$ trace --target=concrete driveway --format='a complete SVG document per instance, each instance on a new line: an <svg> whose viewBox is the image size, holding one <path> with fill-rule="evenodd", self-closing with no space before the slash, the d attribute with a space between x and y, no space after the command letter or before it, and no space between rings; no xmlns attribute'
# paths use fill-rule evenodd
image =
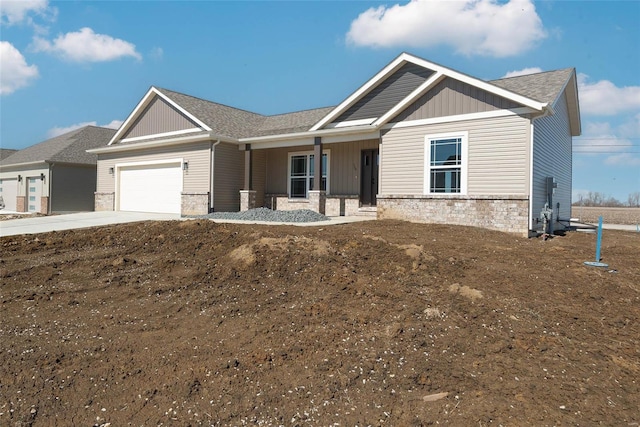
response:
<svg viewBox="0 0 640 427"><path fill-rule="evenodd" d="M31 234L108 225L114 224L135 222L151 220L180 220L180 214L165 214L153 213L104 211L102 212L87 212L35 217L31 217L25 216L24 218L2 221L0 221L0 237L27 234Z"/></svg>

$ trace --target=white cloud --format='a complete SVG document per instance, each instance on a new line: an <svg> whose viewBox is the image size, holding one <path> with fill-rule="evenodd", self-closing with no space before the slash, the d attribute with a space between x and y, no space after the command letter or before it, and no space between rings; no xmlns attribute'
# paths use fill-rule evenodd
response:
<svg viewBox="0 0 640 427"><path fill-rule="evenodd" d="M0 41L0 62L2 65L2 71L0 74L0 95L4 95L9 94L22 87L29 85L33 79L37 78L39 74L37 66L33 65L28 65L23 55L11 43L4 41Z"/></svg>
<svg viewBox="0 0 640 427"><path fill-rule="evenodd" d="M624 112L640 110L640 86L617 87L611 82L607 80L602 80L594 83L588 82L588 75L580 73L578 76L578 86L581 112L588 115L601 115L606 116L619 114Z"/></svg>
<svg viewBox="0 0 640 427"><path fill-rule="evenodd" d="M503 77L503 78L507 78L520 76L538 73L540 73L544 70L538 67L529 67L531 68L526 68L519 70L510 71L506 73Z"/></svg>
<svg viewBox="0 0 640 427"><path fill-rule="evenodd" d="M34 38L33 49L38 52L40 51L58 54L69 60L79 62L100 62L113 60L129 56L139 60L143 57L135 50L135 45L126 41L102 34L96 34L91 28L85 27L76 32L70 32L59 36L52 42L39 37Z"/></svg>
<svg viewBox="0 0 640 427"><path fill-rule="evenodd" d="M28 14L32 12L38 14L45 14L48 9L48 0L3 0L0 4L0 17L2 18L2 22L11 25L19 23L28 20Z"/></svg>
<svg viewBox="0 0 640 427"><path fill-rule="evenodd" d="M64 127L55 127L51 129L47 132L47 137L52 138L72 131L86 126L97 126L115 129L119 128L123 122L122 120L113 120L109 123L104 125L98 125L97 121L83 122Z"/></svg>
<svg viewBox="0 0 640 427"><path fill-rule="evenodd" d="M427 47L445 45L451 46L459 53L467 55L483 55L499 57L511 56L524 52L546 37L546 32L531 0L511 0L505 3L494 0L475 0L453 1L431 0L413 0L406 4L371 8L360 14L351 24L347 37L347 42L357 46L386 47L406 46Z"/></svg>
<svg viewBox="0 0 640 427"><path fill-rule="evenodd" d="M604 164L612 166L640 166L640 157L636 157L636 156L622 153L624 154L618 154L610 156L606 158Z"/></svg>

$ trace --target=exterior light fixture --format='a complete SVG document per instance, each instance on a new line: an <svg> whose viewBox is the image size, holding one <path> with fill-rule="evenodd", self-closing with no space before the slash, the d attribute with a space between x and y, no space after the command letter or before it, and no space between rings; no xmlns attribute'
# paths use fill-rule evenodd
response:
<svg viewBox="0 0 640 427"><path fill-rule="evenodd" d="M188 161L184 161L182 165L182 167L183 171L187 171L189 167Z"/></svg>
<svg viewBox="0 0 640 427"><path fill-rule="evenodd" d="M22 180L22 176L20 175L18 175L18 182L21 182Z"/></svg>
<svg viewBox="0 0 640 427"><path fill-rule="evenodd" d="M45 176L44 173L41 173L40 177L41 181L44 181L45 180Z"/></svg>
<svg viewBox="0 0 640 427"><path fill-rule="evenodd" d="M110 175L113 175L114 173L114 167L109 167L109 170L108 171Z"/></svg>

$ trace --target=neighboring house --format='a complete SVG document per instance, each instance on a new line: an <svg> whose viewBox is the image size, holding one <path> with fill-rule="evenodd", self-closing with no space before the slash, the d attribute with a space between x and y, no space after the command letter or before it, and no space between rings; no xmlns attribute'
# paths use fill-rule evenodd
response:
<svg viewBox="0 0 640 427"><path fill-rule="evenodd" d="M19 150L14 149L10 149L0 148L0 160L2 160L8 157L18 151Z"/></svg>
<svg viewBox="0 0 640 427"><path fill-rule="evenodd" d="M337 106L267 117L152 86L106 147L90 151L98 155L97 210L125 210L203 214L213 211L236 211L261 206L283 209L306 208L332 215L375 214L379 218L394 218L425 222L459 224L499 229L525 235L540 228L540 219L546 203L555 221L570 218L572 158L572 137L581 133L576 77L574 68L490 81L484 81L416 57L403 53Z"/></svg>
<svg viewBox="0 0 640 427"><path fill-rule="evenodd" d="M94 207L94 196L96 185L96 171L97 155L88 153L87 150L106 145L114 134L116 130L92 126L86 126L21 150L0 161L0 191L7 211L50 213L81 211L91 211Z"/></svg>

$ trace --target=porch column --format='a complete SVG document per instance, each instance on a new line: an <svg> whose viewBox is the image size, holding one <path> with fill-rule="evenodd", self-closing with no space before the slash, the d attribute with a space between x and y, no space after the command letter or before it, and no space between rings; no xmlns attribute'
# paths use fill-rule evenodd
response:
<svg viewBox="0 0 640 427"><path fill-rule="evenodd" d="M256 192L253 188L252 181L252 152L250 143L245 145L244 168L244 179L243 190L240 191L240 210L244 211L255 208L256 202Z"/></svg>
<svg viewBox="0 0 640 427"><path fill-rule="evenodd" d="M309 200L311 209L324 215L326 206L326 191L321 190L322 180L322 167L323 163L322 150L322 142L321 137L314 137L314 182L313 189L309 191Z"/></svg>

